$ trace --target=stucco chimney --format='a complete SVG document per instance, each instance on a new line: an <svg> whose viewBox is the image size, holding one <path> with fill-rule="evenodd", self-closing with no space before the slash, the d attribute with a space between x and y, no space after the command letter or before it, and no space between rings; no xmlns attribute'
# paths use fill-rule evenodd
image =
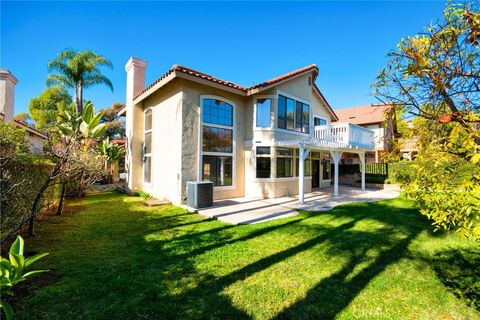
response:
<svg viewBox="0 0 480 320"><path fill-rule="evenodd" d="M125 65L125 69L127 74L126 91L126 136L127 140L126 161L126 183L127 191L134 192L141 188L142 180L142 143L143 139L142 135L143 127L143 107L140 105L134 105L133 100L145 87L145 70L148 63L141 59L131 57Z"/></svg>
<svg viewBox="0 0 480 320"><path fill-rule="evenodd" d="M131 57L127 62L125 66L125 69L127 73L127 103L133 100L133 98L145 88L145 70L147 65L147 61L135 57Z"/></svg>
<svg viewBox="0 0 480 320"><path fill-rule="evenodd" d="M13 118L14 112L14 96L15 86L18 81L13 75L10 71L0 68L0 121L10 122Z"/></svg>

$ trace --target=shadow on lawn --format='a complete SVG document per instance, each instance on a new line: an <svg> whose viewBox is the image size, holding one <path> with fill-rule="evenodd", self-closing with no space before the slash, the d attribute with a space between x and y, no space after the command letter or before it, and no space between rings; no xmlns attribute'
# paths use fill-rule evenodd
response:
<svg viewBox="0 0 480 320"><path fill-rule="evenodd" d="M480 312L480 247L465 249L451 249L437 253L432 257L428 257L424 258L435 272L437 276L442 282L453 294L459 298L466 300L466 302Z"/></svg>
<svg viewBox="0 0 480 320"><path fill-rule="evenodd" d="M112 247L105 250L113 257L120 255L113 263L91 264L88 258L95 259L99 254L94 247L85 252L92 276L86 276L89 282L111 283L115 286L112 293L112 284L97 286L84 298L106 306L103 316L109 318L127 317L131 318L166 319L249 319L253 316L234 306L230 297L223 293L226 288L291 257L308 250L315 250L318 244L327 243L329 248L327 253L333 256L348 257L347 262L337 271L318 283L301 299L280 312L275 318L282 319L333 319L378 275L389 265L408 255L408 246L419 233L430 228L425 218L419 215L416 209L398 208L383 202L342 206L326 212L303 212L298 216L269 223L247 226L227 225L189 213L178 213L178 208L162 208L162 214L147 212L136 202L123 202L121 215L112 212L113 218L98 220L86 230L79 230L81 237L90 237L108 229L112 238L104 243ZM296 245L257 260L223 276L217 276L197 270L195 257L216 249L245 242L275 232L290 234L301 233L306 240ZM90 198L94 210L97 205L105 207L109 200L95 195ZM376 228L359 228L359 224L367 224L373 220ZM327 215L336 225L324 223ZM147 238L156 234L162 235L163 239ZM76 307L88 309L89 302ZM444 268L452 264L450 260L445 260ZM446 272L439 266L439 277ZM126 249L119 249L118 244L123 242ZM112 282L111 276L119 277ZM221 264L221 254L217 263ZM90 319L96 315L89 314Z"/></svg>
<svg viewBox="0 0 480 320"><path fill-rule="evenodd" d="M175 241L175 253L163 249L162 257L172 262L177 268L181 265L178 276L189 275L197 271L188 263L188 257L198 255L214 249L255 238L270 232L282 230L293 231L297 228L310 228L316 236L298 245L258 260L224 276L203 275L195 284L193 288L176 295L166 295L161 298L162 303L174 309L175 314L162 313L162 318L205 318L246 319L250 317L234 307L231 302L223 293L225 289L236 282L241 281L286 259L310 249L323 242L329 242L331 253L351 257L343 268L322 281L307 293L307 297L299 301L277 315L277 319L332 319L339 313L366 287L370 280L382 272L389 265L404 257L411 241L429 225L415 209L395 208L380 203L368 204L374 206L373 210L360 205L353 211L351 206L341 207L325 213L305 213L294 218L255 230L241 237L232 238L218 233L235 227L225 226L196 233L191 233L166 241L152 242L152 246L164 248L165 242ZM336 227L327 227L320 224L304 225L299 223L309 219L315 219L323 214L333 215L336 219L348 221ZM356 224L366 219L383 223L383 228L371 232L359 231L355 229ZM358 265L368 261L368 266L348 280L346 279ZM376 249L380 254L374 259L367 257L367 250ZM178 246L182 246L182 250L178 250Z"/></svg>

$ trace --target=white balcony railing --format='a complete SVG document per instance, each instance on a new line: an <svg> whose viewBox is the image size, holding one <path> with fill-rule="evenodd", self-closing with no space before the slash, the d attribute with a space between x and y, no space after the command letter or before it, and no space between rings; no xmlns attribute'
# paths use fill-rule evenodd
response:
<svg viewBox="0 0 480 320"><path fill-rule="evenodd" d="M374 150L374 133L372 130L350 123L334 123L334 124L315 126L314 134L314 138L324 141L331 142L338 145L346 147L356 147L368 150Z"/></svg>

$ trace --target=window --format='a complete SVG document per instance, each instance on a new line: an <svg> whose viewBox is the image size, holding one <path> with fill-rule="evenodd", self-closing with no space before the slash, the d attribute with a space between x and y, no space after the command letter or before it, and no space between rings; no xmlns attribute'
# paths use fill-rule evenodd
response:
<svg viewBox="0 0 480 320"><path fill-rule="evenodd" d="M278 103L278 128L301 132L305 133L309 133L309 128L310 110L309 105L303 103L283 96L279 94Z"/></svg>
<svg viewBox="0 0 480 320"><path fill-rule="evenodd" d="M220 100L216 99L203 99L203 122L212 124L216 124L226 126L233 126L233 106L230 104Z"/></svg>
<svg viewBox="0 0 480 320"><path fill-rule="evenodd" d="M152 163L151 159L152 149L152 123L153 125L152 116L152 109L147 109L144 114L144 136L143 159L143 179L144 183L151 183L151 169Z"/></svg>
<svg viewBox="0 0 480 320"><path fill-rule="evenodd" d="M304 164L304 176L310 176L311 174L311 164L310 153L309 156L305 159ZM299 176L299 150L297 149L295 149L295 167L296 169L295 176Z"/></svg>
<svg viewBox="0 0 480 320"><path fill-rule="evenodd" d="M256 127L260 127L267 128L271 127L271 99L267 98L265 98L259 99L261 98L257 99L256 108Z"/></svg>
<svg viewBox="0 0 480 320"><path fill-rule="evenodd" d="M287 177L293 177L293 149L285 148L277 148L276 150L277 154L276 165L276 177L280 178Z"/></svg>
<svg viewBox="0 0 480 320"><path fill-rule="evenodd" d="M203 145L202 147L203 151L213 152L232 153L232 145L233 131L229 129L217 128L215 127L203 126Z"/></svg>
<svg viewBox="0 0 480 320"><path fill-rule="evenodd" d="M218 99L205 98L201 100L202 106L202 138L201 175L203 180L208 180L213 182L214 186L233 186L233 170L234 148L233 105Z"/></svg>
<svg viewBox="0 0 480 320"><path fill-rule="evenodd" d="M214 186L232 186L232 156L223 156L203 155L202 161L203 169L202 168L203 175L202 180L208 180L213 182Z"/></svg>
<svg viewBox="0 0 480 320"><path fill-rule="evenodd" d="M326 125L327 123L327 121L326 120L322 118L314 117L314 126Z"/></svg>
<svg viewBox="0 0 480 320"><path fill-rule="evenodd" d="M324 154L323 156L322 165L322 174L323 180L330 180L331 178L331 166L330 157L328 154Z"/></svg>
<svg viewBox="0 0 480 320"><path fill-rule="evenodd" d="M256 150L256 178L270 178L271 170L271 160L270 147L257 147Z"/></svg>

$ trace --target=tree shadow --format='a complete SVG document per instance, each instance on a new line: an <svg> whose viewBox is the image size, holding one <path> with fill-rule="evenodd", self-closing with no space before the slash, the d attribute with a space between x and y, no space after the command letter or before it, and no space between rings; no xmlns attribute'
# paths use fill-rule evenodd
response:
<svg viewBox="0 0 480 320"><path fill-rule="evenodd" d="M115 230L111 230L112 219L98 219L86 229L77 231L79 238L101 235L99 245L86 250L84 260L76 263L78 268L85 268L90 274L85 276L84 281L69 289L79 295L78 299L88 299L104 307L103 311L90 311L87 317L121 317L159 319L249 319L253 316L236 306L232 298L224 293L225 289L294 256L310 250L318 250L318 244L328 244L328 250L325 254L347 258L347 262L337 271L323 279L307 292L305 298L295 302L277 315L277 319L330 319L339 314L369 283L389 265L398 261L407 254L408 245L419 233L429 229L429 222L413 208L396 207L384 202L343 206L324 212L303 212L294 217L256 225L244 226L227 225L217 221L179 212L174 208L163 208L160 215L156 210L145 210L136 202L123 202L122 213L114 216ZM245 245L272 233L302 235L295 245L278 250L266 256L252 257L251 261L221 276L197 268L195 258L218 249ZM93 205L102 208L109 203L100 197L91 199ZM88 308L90 304L78 302L78 310L71 317L81 317L82 308ZM100 263L91 262L106 252L106 258ZM112 285L99 285L87 290L88 282ZM378 254L372 258L370 252L373 248ZM376 228L369 229L368 224L373 221ZM88 297L78 294L83 291L88 292ZM118 277L118 281L112 281L111 276ZM158 240L154 234L163 235ZM221 254L217 263L222 264Z"/></svg>
<svg viewBox="0 0 480 320"><path fill-rule="evenodd" d="M456 249L450 249L436 253L432 256L425 257L423 258L435 272L438 278L454 295L463 300L469 305L480 311L480 247Z"/></svg>

